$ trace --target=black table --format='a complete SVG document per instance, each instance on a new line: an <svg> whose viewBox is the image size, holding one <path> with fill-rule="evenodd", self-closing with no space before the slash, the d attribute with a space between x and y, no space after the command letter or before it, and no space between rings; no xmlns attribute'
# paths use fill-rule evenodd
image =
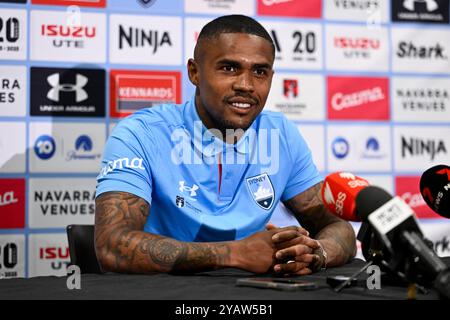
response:
<svg viewBox="0 0 450 320"><path fill-rule="evenodd" d="M109 273L100 275L92 274L81 274L81 290L69 290L66 283L68 277L38 277L27 279L12 279L0 280L0 300L21 299L137 299L164 300L304 300L361 300L372 299L401 300L407 298L407 290L405 285L384 284L382 278L380 290L368 290L365 284L365 279L370 275L363 273L359 278L361 283L356 286L344 289L339 293L334 292L326 283L327 276L334 275L351 275L364 265L363 260L355 259L348 264L338 268L331 268L312 275L301 277L302 279L314 281L319 285L318 289L311 291L283 291L245 287L238 287L234 284L238 278L254 276L250 273L235 269L227 269L182 276L165 274L143 275L134 275ZM431 289L428 294L417 293L417 300L431 300L439 298L438 293Z"/></svg>

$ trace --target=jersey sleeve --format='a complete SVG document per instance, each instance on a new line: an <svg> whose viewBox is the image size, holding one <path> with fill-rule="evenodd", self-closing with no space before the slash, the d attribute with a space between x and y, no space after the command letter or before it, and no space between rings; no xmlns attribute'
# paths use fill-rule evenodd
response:
<svg viewBox="0 0 450 320"><path fill-rule="evenodd" d="M152 180L151 169L152 161L157 151L157 147L153 142L151 138L151 133L140 129L142 124L135 120L131 119L127 119L117 125L108 139L105 146L100 172L97 178L97 182L96 197L103 193L113 191L128 192L144 199L150 204L152 199Z"/></svg>
<svg viewBox="0 0 450 320"><path fill-rule="evenodd" d="M306 142L300 133L296 125L287 119L285 119L285 134L287 146L290 153L291 163L289 178L286 186L281 197L281 201L286 201L303 192L323 180L322 176L319 173L313 161L311 152Z"/></svg>

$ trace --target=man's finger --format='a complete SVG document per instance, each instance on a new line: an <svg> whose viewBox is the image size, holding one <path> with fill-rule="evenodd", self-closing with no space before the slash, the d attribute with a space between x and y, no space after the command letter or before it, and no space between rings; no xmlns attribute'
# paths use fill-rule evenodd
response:
<svg viewBox="0 0 450 320"><path fill-rule="evenodd" d="M309 266L308 265L308 264L296 262L291 262L283 264L278 264L274 266L274 271L278 273L288 273L293 274L299 272L303 269Z"/></svg>
<svg viewBox="0 0 450 320"><path fill-rule="evenodd" d="M303 254L305 255L298 256L294 259L298 262L306 263L311 264L311 265L317 263L319 260L320 262L320 257L318 255L314 254Z"/></svg>
<svg viewBox="0 0 450 320"><path fill-rule="evenodd" d="M279 228L276 233L272 236L272 239L274 243L282 242L290 240L300 236L304 236L308 237L309 236L309 232L305 229L300 227L287 227L285 228Z"/></svg>
<svg viewBox="0 0 450 320"><path fill-rule="evenodd" d="M272 230L277 228L274 224L270 223L269 222L266 226L266 230Z"/></svg>
<svg viewBox="0 0 450 320"><path fill-rule="evenodd" d="M279 250L295 246L296 245L305 245L309 247L314 250L318 249L320 246L318 242L318 241L302 235L292 239L284 241L276 242L275 245L278 250Z"/></svg>
<svg viewBox="0 0 450 320"><path fill-rule="evenodd" d="M312 274L312 270L309 268L304 268L296 272L297 275L307 275Z"/></svg>
<svg viewBox="0 0 450 320"><path fill-rule="evenodd" d="M311 254L314 250L309 247L304 245L297 245L288 248L277 251L275 255L276 259L280 260L292 258L297 261L297 257L298 258L303 255L307 254Z"/></svg>

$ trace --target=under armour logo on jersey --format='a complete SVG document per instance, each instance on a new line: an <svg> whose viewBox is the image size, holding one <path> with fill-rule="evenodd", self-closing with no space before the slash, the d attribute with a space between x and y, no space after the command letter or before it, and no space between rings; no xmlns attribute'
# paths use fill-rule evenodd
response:
<svg viewBox="0 0 450 320"><path fill-rule="evenodd" d="M66 83L60 84L60 74L56 73L51 75L47 78L47 82L51 85L52 89L50 89L47 95L47 98L58 103L60 99L60 91L67 92L75 92L75 100L77 103L86 100L88 96L87 92L83 89L88 82L88 78L80 74L76 74L76 84Z"/></svg>
<svg viewBox="0 0 450 320"><path fill-rule="evenodd" d="M193 197L197 196L197 194L196 190L197 190L200 188L196 185L194 183L192 187L190 187L185 185L185 181L179 181L179 191L182 192L190 192L190 196Z"/></svg>

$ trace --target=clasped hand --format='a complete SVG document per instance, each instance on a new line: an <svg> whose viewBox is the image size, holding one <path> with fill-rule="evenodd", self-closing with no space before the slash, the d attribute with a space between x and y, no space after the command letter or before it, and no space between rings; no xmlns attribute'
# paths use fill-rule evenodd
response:
<svg viewBox="0 0 450 320"><path fill-rule="evenodd" d="M309 237L309 232L304 228L297 226L291 226L282 228L278 228L271 224L267 224L266 229L276 233L274 233L271 238L275 248L275 264L273 269L276 273L285 274L289 274L306 275L319 270L322 264L322 257L315 253L316 251L320 249L320 243L316 240Z"/></svg>

